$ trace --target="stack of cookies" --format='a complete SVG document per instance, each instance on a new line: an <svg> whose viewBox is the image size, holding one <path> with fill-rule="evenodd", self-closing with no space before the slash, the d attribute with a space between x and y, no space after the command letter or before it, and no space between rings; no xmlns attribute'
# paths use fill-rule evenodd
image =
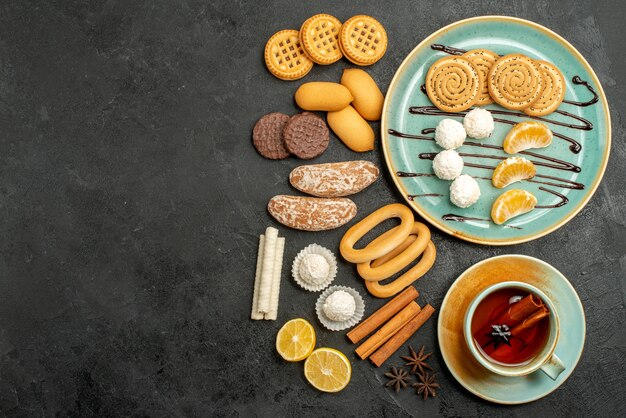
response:
<svg viewBox="0 0 626 418"><path fill-rule="evenodd" d="M324 119L310 112L305 112L290 116L276 111L265 115L258 120L253 129L253 143L258 152L264 157L270 159L283 159L291 155L304 159L312 159L322 154L327 148L329 144L329 130Z"/></svg>
<svg viewBox="0 0 626 418"><path fill-rule="evenodd" d="M549 114L558 108L565 95L565 80L559 69L547 61L535 60L521 54L511 54L500 57L493 52L485 49L475 49L460 55L447 56L439 59L431 66L426 76L426 91L433 104L438 108L447 112L458 112L466 110L475 105L486 105L495 102L508 109L519 110L531 116L541 116Z"/></svg>
<svg viewBox="0 0 626 418"><path fill-rule="evenodd" d="M273 35L268 41L265 48L265 62L268 69L274 76L283 80L295 80L304 77L312 68L315 63L321 65L329 65L339 60L344 56L353 63L362 66L374 64L385 54L387 45L387 37L384 27L374 18L364 15L358 15L349 19L343 24L334 16L327 14L318 14L307 19L299 30L282 30Z"/></svg>

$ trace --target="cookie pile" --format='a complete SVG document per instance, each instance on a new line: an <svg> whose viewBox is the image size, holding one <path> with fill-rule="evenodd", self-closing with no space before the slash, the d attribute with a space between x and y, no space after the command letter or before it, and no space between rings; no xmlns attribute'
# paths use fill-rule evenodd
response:
<svg viewBox="0 0 626 418"><path fill-rule="evenodd" d="M311 17L304 22L299 30L282 30L273 35L266 44L264 57L267 68L276 77L283 80L294 80L302 78L312 69L314 64L329 65L339 60L344 56L354 64L364 66L374 64L385 54L387 46L387 36L384 28L375 18L364 15L359 15L352 17L342 24L336 17L328 14L319 14Z"/></svg>
<svg viewBox="0 0 626 418"><path fill-rule="evenodd" d="M366 152L374 149L375 134L367 121L375 121L381 118L384 96L370 75L360 69L344 69L340 83L324 82L310 82L302 84L297 90L294 97L298 106L304 110L327 112L327 121L329 126L342 142L352 150L358 152Z"/></svg>
<svg viewBox="0 0 626 418"><path fill-rule="evenodd" d="M485 49L475 49L461 55L447 56L439 59L431 66L426 76L426 91L433 104L442 111L453 112L463 111L474 105L486 105L494 101L507 109L520 110L531 116L541 116L549 114L558 108L565 95L565 80L559 69L547 61L535 60L521 54L510 54L500 57L493 52Z"/></svg>
<svg viewBox="0 0 626 418"><path fill-rule="evenodd" d="M278 112L274 112L263 116L256 123L253 130L253 145L262 156L269 159L283 159L292 154L302 159L311 159L320 155L327 149L329 142L329 131L325 121L320 117L308 111L291 116Z"/></svg>
<svg viewBox="0 0 626 418"><path fill-rule="evenodd" d="M290 228L307 231L319 231L333 229L342 226L354 218L357 212L357 207L353 201L345 197L359 192L373 183L379 176L379 170L373 163L366 161L347 161L342 162L319 164L296 167L289 176L290 182L296 189L315 197L301 196L278 195L271 198L268 204L268 212L280 223Z"/></svg>

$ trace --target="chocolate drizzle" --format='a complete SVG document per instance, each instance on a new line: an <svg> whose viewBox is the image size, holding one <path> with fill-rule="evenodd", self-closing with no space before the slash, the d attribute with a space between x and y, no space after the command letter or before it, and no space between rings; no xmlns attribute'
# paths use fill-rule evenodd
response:
<svg viewBox="0 0 626 418"><path fill-rule="evenodd" d="M461 55L468 51L466 50L460 49L452 47L439 44L431 44L431 49L440 51L453 55Z"/></svg>
<svg viewBox="0 0 626 418"><path fill-rule="evenodd" d="M538 205L534 207L537 209L542 209L557 208L566 205L569 201L569 199L564 195L553 190L542 187L538 187L540 188L538 189L555 195L560 198L561 198L561 201L555 204L549 205Z"/></svg>
<svg viewBox="0 0 626 418"><path fill-rule="evenodd" d="M562 160L557 159L526 151L523 151L524 155L528 155L548 162L535 160L531 160L532 163L537 166L542 166L555 169L575 172L579 172L581 171L580 167ZM510 157L484 154L464 153L460 152L459 155L463 157L473 157L490 159L501 160L505 160ZM435 152L431 153L420 153L418 158L423 159L433 160L438 153ZM495 167L471 163L466 162L465 165L469 167L492 169Z"/></svg>
<svg viewBox="0 0 626 418"><path fill-rule="evenodd" d="M584 190L584 184L567 179L544 175L537 174L531 179L524 180L532 183L543 184L551 186L576 190ZM416 173L399 171L395 173L399 177L409 178L410 177L435 177L435 175L430 173ZM554 182L535 180L538 178L542 178L562 182L562 184L552 183ZM473 176L472 178L491 181L491 177ZM477 167L477 165L473 165L473 167L488 169L492 170L496 167L486 166ZM468 166L470 164L464 164Z"/></svg>
<svg viewBox="0 0 626 418"><path fill-rule="evenodd" d="M572 78L572 83L585 86L592 94L593 98L586 102L579 102L575 101L563 100L563 103L565 103L577 106L584 107L592 105L598 102L599 98L598 94L596 93L594 89L587 81L583 80L577 75Z"/></svg>
<svg viewBox="0 0 626 418"><path fill-rule="evenodd" d="M434 141L434 138L430 137L431 136L416 135L404 133L398 131L393 129L388 129L388 134L398 137L405 138L424 140ZM421 132L424 134L430 133L434 132L434 129L430 128L427 129L433 129L427 132L426 133L426 129Z"/></svg>
<svg viewBox="0 0 626 418"><path fill-rule="evenodd" d="M525 180L535 183L578 190L582 190L585 188L584 184L563 178L546 175L538 174L533 179ZM549 161L554 164L532 161L537 165L541 165L552 168L575 172L580 172L581 168L565 161L545 156L529 151L522 151L519 154ZM388 134L394 136L403 138L430 141L434 141L433 137L422 135L414 135L400 132L393 129L388 129ZM470 141L466 141L463 146L492 149L503 151L503 147ZM435 176L433 174L421 173L413 173L400 171L395 174L399 177ZM494 170L495 166L491 166L466 162L465 165L470 167ZM482 154L466 154L460 153L460 155L473 156L483 158L483 157L503 160L508 157L499 157ZM434 132L434 128L426 128L422 130L422 134L426 134ZM563 184L537 180L537 178L556 181ZM420 155L421 159L433 159L435 154L432 152L433 158ZM489 180L489 178L482 178Z"/></svg>
<svg viewBox="0 0 626 418"><path fill-rule="evenodd" d="M426 173L415 173L409 172L397 171L396 174L399 177L431 177L435 176L434 174Z"/></svg>
<svg viewBox="0 0 626 418"><path fill-rule="evenodd" d="M447 221L463 222L472 221L487 222L491 222L491 219L472 217L468 217L461 215L454 214L450 213L451 214L446 214L442 216L442 220ZM520 230L523 228L511 225L506 224L502 226Z"/></svg>
<svg viewBox="0 0 626 418"><path fill-rule="evenodd" d="M531 118L556 125L579 130L589 130L593 129L593 124L589 121L581 117L565 111L558 110L554 113L559 113L563 115L580 121L582 125L562 122L547 118L535 116L529 116L523 113L504 110L489 110L493 114L510 116L520 118ZM456 112L449 112L443 111L434 106L413 106L409 108L409 113L416 115L432 115L456 117L464 117L468 111ZM573 153L579 153L582 148L580 143L571 137L561 134L553 132L554 136L564 140L571 144L569 148ZM503 123L511 125L515 125L517 122L511 120L499 118L494 118L495 122Z"/></svg>
<svg viewBox="0 0 626 418"><path fill-rule="evenodd" d="M425 194L417 194L407 195L407 199L411 201L412 201L416 198L423 197L439 197L443 196L442 194L434 193L429 193Z"/></svg>

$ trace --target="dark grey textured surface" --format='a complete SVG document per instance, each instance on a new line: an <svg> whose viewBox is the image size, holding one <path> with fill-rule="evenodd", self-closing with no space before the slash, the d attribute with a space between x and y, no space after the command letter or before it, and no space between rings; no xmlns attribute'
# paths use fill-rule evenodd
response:
<svg viewBox="0 0 626 418"><path fill-rule="evenodd" d="M382 2L276 2L264 5L229 1L23 1L3 2L0 15L0 416L288 416L591 416L626 416L625 337L626 208L624 131L626 59L622 5L618 2L405 1L387 5ZM258 235L272 222L264 207L272 195L291 192L286 176L300 161L291 158L277 163L260 158L252 147L250 133L256 119L269 111L296 112L291 97L297 84L277 80L264 69L261 53L266 39L277 30L298 27L304 19L317 12L329 12L343 20L359 12L373 15L385 25L391 42L386 57L368 70L385 90L403 57L424 37L445 24L473 15L504 14L531 19L551 28L572 42L588 59L604 85L612 111L613 147L605 178L589 205L565 227L537 241L504 249L472 245L433 231L439 257L432 271L418 283L422 300L438 306L454 278L469 265L496 254L519 253L540 257L560 269L571 280L586 308L587 340L581 363L567 382L549 397L528 405L508 407L489 404L469 394L449 375L436 348L435 321L431 320L412 341L436 349L432 360L443 387L438 398L425 403L408 390L398 396L381 387L382 371L353 358L353 378L348 388L336 396L318 393L305 382L301 364L284 364L274 351L274 334L285 320L301 315L316 324L319 344L353 352L343 334L323 331L312 315L316 294L300 291L288 277L288 265L299 249L312 242L336 249L344 229L318 234L281 230L287 239L279 321L255 322L248 320ZM387 175L374 186L354 198L362 214L400 198ZM306 80L338 80L346 60L329 67L316 66ZM333 139L329 149L318 162L360 158ZM362 288L349 264L341 263L337 283ZM367 313L383 303L367 296ZM364 156L382 165L379 151Z"/></svg>

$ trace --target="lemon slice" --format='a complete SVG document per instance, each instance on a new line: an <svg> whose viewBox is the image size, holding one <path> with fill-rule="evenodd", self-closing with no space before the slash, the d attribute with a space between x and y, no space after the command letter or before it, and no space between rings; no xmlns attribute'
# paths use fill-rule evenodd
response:
<svg viewBox="0 0 626 418"><path fill-rule="evenodd" d="M493 204L491 214L492 220L497 224L501 224L514 217L528 212L534 209L537 203L536 197L527 191L519 189L512 189L500 195Z"/></svg>
<svg viewBox="0 0 626 418"><path fill-rule="evenodd" d="M340 351L330 348L319 348L312 352L305 362L304 367L305 376L311 385L317 389L324 392L336 392L340 391L346 387L350 381L351 375L351 365L347 357Z"/></svg>
<svg viewBox="0 0 626 418"><path fill-rule="evenodd" d="M535 166L530 160L519 157L510 157L498 164L494 171L492 178L492 184L497 188L503 188L513 183L520 181L529 179L535 176L536 172Z"/></svg>
<svg viewBox="0 0 626 418"><path fill-rule="evenodd" d="M276 348L278 352L286 361L295 362L303 360L311 354L315 346L316 340L315 332L313 326L307 321L301 318L297 318L286 322L278 332L276 339Z"/></svg>
<svg viewBox="0 0 626 418"><path fill-rule="evenodd" d="M503 143L504 151L510 154L514 154L530 148L543 148L548 146L552 143L553 134L551 130L545 125L539 122L531 121L526 121L515 125L506 136Z"/></svg>

